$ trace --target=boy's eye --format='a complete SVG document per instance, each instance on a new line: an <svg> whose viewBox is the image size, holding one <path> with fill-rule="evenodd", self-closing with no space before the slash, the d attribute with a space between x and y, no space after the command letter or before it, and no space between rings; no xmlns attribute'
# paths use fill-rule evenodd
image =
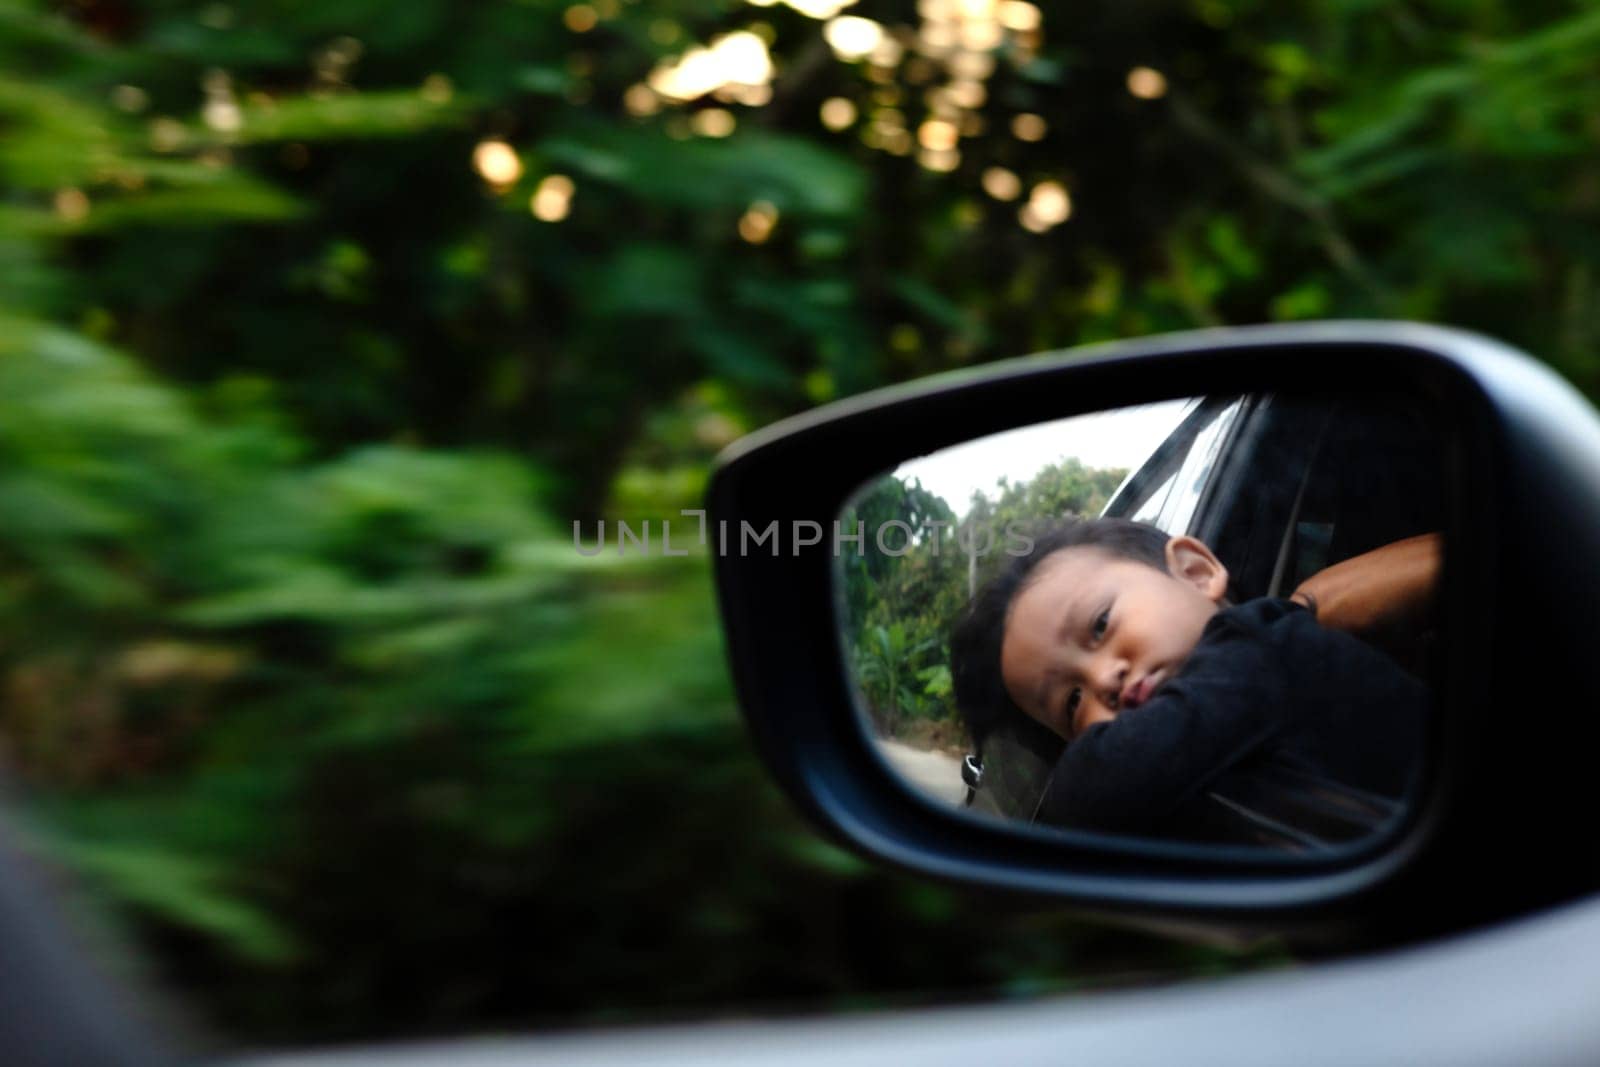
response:
<svg viewBox="0 0 1600 1067"><path fill-rule="evenodd" d="M1108 608L1098 615L1094 621L1092 627L1092 636L1096 641L1104 636L1109 626L1109 619L1110 609Z"/></svg>

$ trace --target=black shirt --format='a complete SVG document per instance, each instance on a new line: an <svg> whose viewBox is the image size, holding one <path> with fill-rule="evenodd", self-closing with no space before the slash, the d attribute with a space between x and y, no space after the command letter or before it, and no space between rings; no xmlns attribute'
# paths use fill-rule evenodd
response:
<svg viewBox="0 0 1600 1067"><path fill-rule="evenodd" d="M1116 833L1313 846L1366 833L1394 812L1418 763L1427 687L1383 654L1350 635L1320 627L1306 609L1287 600L1259 599L1217 612L1181 670L1148 701L1088 730L1065 747L1047 785L1037 818L1047 823Z"/></svg>

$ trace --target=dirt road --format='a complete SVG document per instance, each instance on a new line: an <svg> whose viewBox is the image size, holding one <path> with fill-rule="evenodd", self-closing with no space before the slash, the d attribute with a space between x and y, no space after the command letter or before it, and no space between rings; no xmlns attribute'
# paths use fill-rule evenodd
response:
<svg viewBox="0 0 1600 1067"><path fill-rule="evenodd" d="M877 742L881 753L906 780L925 795L955 805L963 804L967 788L961 778L959 760L942 752L917 749L898 741L882 739Z"/></svg>

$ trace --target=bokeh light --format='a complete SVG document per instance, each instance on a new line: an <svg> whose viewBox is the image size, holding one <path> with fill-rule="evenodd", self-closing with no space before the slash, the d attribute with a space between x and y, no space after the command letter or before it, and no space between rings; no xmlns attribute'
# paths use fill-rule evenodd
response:
<svg viewBox="0 0 1600 1067"><path fill-rule="evenodd" d="M515 183L522 175L523 165L515 150L507 143L501 140L486 140L479 143L474 149L472 157L473 166L482 178L493 186L504 187Z"/></svg>
<svg viewBox="0 0 1600 1067"><path fill-rule="evenodd" d="M779 215L776 206L766 201L756 201L740 218L738 224L738 234L746 241L753 244L760 244L768 240L778 221Z"/></svg>
<svg viewBox="0 0 1600 1067"><path fill-rule="evenodd" d="M727 88L730 99L734 101L750 107L759 107L764 106L772 100L772 89L770 84L736 84Z"/></svg>
<svg viewBox="0 0 1600 1067"><path fill-rule="evenodd" d="M595 8L587 4L578 4L567 8L563 15L563 21L567 28L577 33L585 33L595 28L599 20L598 13Z"/></svg>
<svg viewBox="0 0 1600 1067"><path fill-rule="evenodd" d="M997 22L986 19L964 22L957 36L962 47L974 53L984 53L999 46L1003 39L1002 29Z"/></svg>
<svg viewBox="0 0 1600 1067"><path fill-rule="evenodd" d="M830 19L846 8L855 5L859 0L748 0L753 6L773 6L780 1L799 13L813 19L822 20Z"/></svg>
<svg viewBox="0 0 1600 1067"><path fill-rule="evenodd" d="M570 211L571 201L575 191L575 184L570 177L562 174L551 174L541 180L530 199L530 210L535 217L546 222L555 222L566 218Z"/></svg>
<svg viewBox="0 0 1600 1067"><path fill-rule="evenodd" d="M1035 216L1047 226L1057 225L1067 220L1073 211L1070 196L1065 188L1059 181L1043 181L1034 186L1027 205Z"/></svg>
<svg viewBox="0 0 1600 1067"><path fill-rule="evenodd" d="M904 46L892 36L885 34L868 57L871 63L880 69L889 70L897 66L904 54Z"/></svg>
<svg viewBox="0 0 1600 1067"><path fill-rule="evenodd" d="M848 128L857 120L857 108L852 101L843 97L831 97L822 103L819 112L822 124L830 130L839 131Z"/></svg>
<svg viewBox="0 0 1600 1067"><path fill-rule="evenodd" d="M981 177L981 184L986 193L993 198L1000 201L1011 201L1020 196L1022 189L1021 180L1014 172L1004 167L992 166L984 170Z"/></svg>
<svg viewBox="0 0 1600 1067"><path fill-rule="evenodd" d="M839 58L846 61L853 61L863 59L876 50L885 39L883 27L872 20L856 16L839 16L828 21L823 29L824 38Z"/></svg>
<svg viewBox="0 0 1600 1067"><path fill-rule="evenodd" d="M1161 72L1146 66L1140 66L1129 71L1126 82L1128 92L1137 98L1149 100L1158 99L1167 93L1167 80Z"/></svg>
<svg viewBox="0 0 1600 1067"><path fill-rule="evenodd" d="M1048 134L1048 125L1045 119L1037 114L1029 113L1024 113L1015 116L1012 121L1011 128L1013 135L1019 140L1026 142L1039 142Z"/></svg>
<svg viewBox="0 0 1600 1067"><path fill-rule="evenodd" d="M1042 24L1042 14L1039 8L1025 0L1006 0L999 5L998 16L999 21L1006 29L1020 33L1030 33L1038 30Z"/></svg>
<svg viewBox="0 0 1600 1067"><path fill-rule="evenodd" d="M735 117L730 111L720 108L709 108L696 112L691 118L691 127L698 135L716 138L726 137L732 134L736 127Z"/></svg>
<svg viewBox="0 0 1600 1067"><path fill-rule="evenodd" d="M959 79L947 87L946 96L957 107L971 109L981 107L987 98L987 91L982 81L974 79Z"/></svg>
<svg viewBox="0 0 1600 1067"><path fill-rule="evenodd" d="M661 99L649 86L642 83L636 83L626 90L623 97L624 107L630 114L639 117L645 117L657 113L661 107Z"/></svg>
<svg viewBox="0 0 1600 1067"><path fill-rule="evenodd" d="M924 148L930 151L939 152L951 150L956 146L959 136L958 128L950 122L940 119L930 119L920 125L917 136L918 143Z"/></svg>
<svg viewBox="0 0 1600 1067"><path fill-rule="evenodd" d="M1031 202L1023 205L1019 210L1018 218L1021 225L1032 233L1043 233L1051 228L1051 224L1043 220L1035 210Z"/></svg>
<svg viewBox="0 0 1600 1067"><path fill-rule="evenodd" d="M987 52L963 51L951 57L948 66L952 75L958 78L981 80L988 78L993 72L995 67L994 56Z"/></svg>
<svg viewBox="0 0 1600 1067"><path fill-rule="evenodd" d="M926 55L938 57L946 56L956 45L958 38L958 30L951 24L943 22L924 22L919 31L918 47Z"/></svg>
<svg viewBox="0 0 1600 1067"><path fill-rule="evenodd" d="M747 31L738 31L717 37L709 47L693 47L674 62L665 62L652 71L648 80L650 88L662 96L681 101L692 100L728 85L765 86L773 77L773 67L765 42L758 36Z"/></svg>

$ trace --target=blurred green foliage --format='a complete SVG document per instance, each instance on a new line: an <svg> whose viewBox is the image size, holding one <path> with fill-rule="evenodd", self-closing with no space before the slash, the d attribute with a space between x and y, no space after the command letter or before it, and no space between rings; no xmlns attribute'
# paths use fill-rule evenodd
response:
<svg viewBox="0 0 1600 1067"><path fill-rule="evenodd" d="M1086 5L859 3L884 34L864 56L842 58L798 7L715 0L449 3L0 0L0 713L7 764L28 786L36 843L81 873L161 977L226 1034L282 1042L598 1020L791 1002L842 1006L1083 985L1134 972L1207 973L1260 960L1185 949L991 898L876 873L796 826L744 748L725 678L703 559L580 558L567 533L573 519L663 517L696 503L715 450L774 417L878 384L1003 356L1179 327L1305 317L1411 316L1478 328L1540 354L1592 395L1599 389L1600 16L1578 3L1178 0ZM881 589L903 620L940 617L960 583L909 557ZM912 701L944 699L923 631L883 614L880 647L913 660ZM719 85L689 83L727 33L742 51Z"/></svg>

